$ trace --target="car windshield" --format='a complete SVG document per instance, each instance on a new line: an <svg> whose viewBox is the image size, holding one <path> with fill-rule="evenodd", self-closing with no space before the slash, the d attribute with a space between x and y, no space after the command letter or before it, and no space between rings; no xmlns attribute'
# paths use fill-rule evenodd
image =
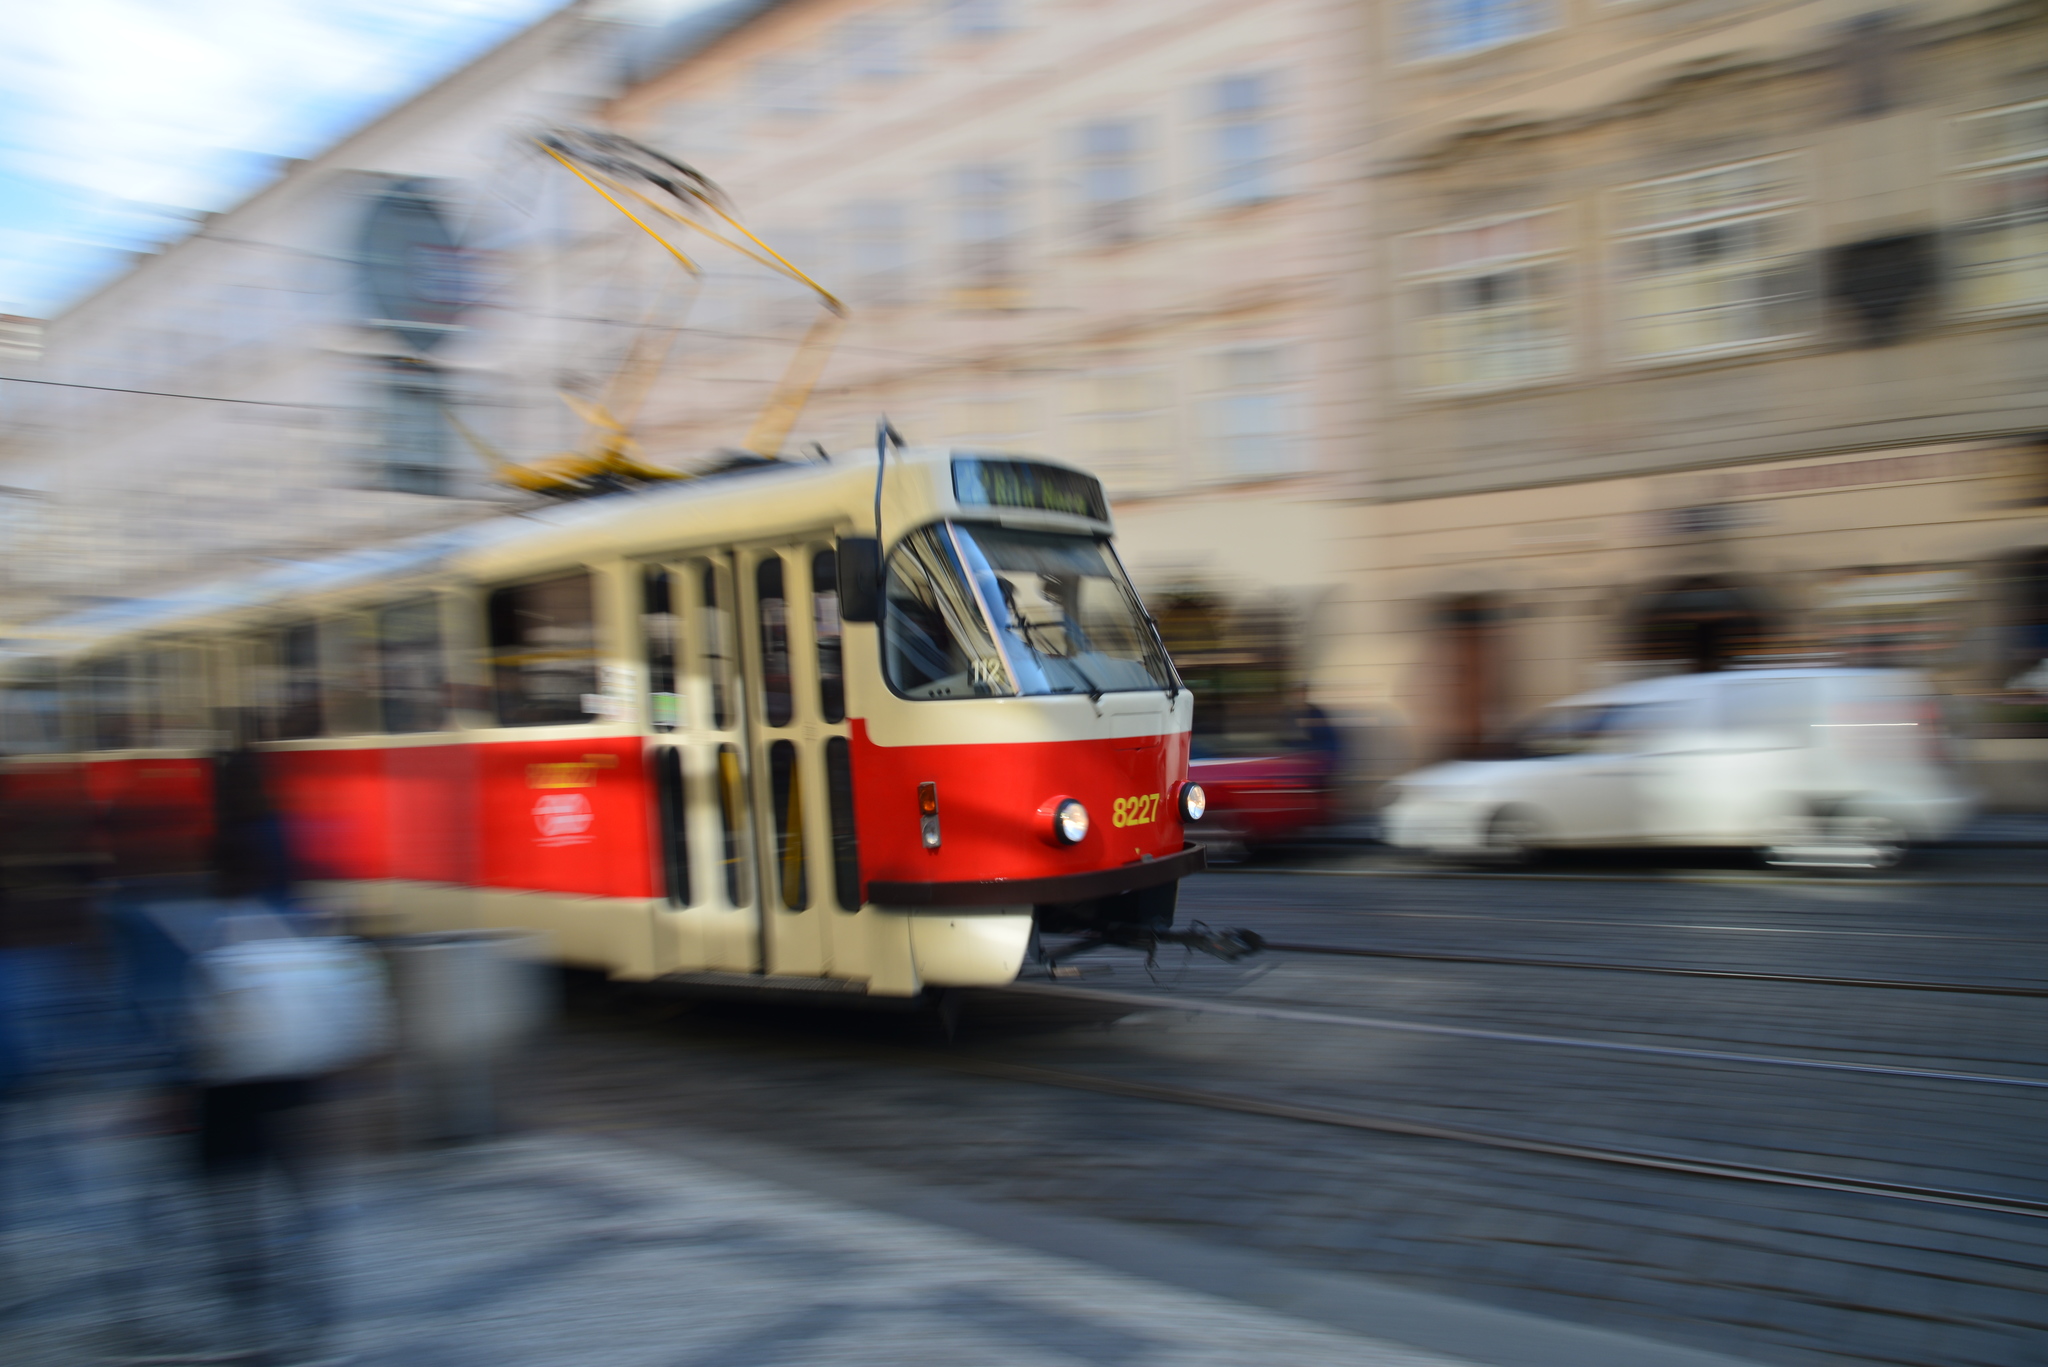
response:
<svg viewBox="0 0 2048 1367"><path fill-rule="evenodd" d="M1513 752L1521 758L1541 758L1584 753L1626 753L1636 751L1673 728L1680 712L1674 704L1659 702L1628 703L1562 704L1547 708L1522 730Z"/></svg>
<svg viewBox="0 0 2048 1367"><path fill-rule="evenodd" d="M1084 535L1026 531L989 525L949 525L924 528L909 535L891 557L884 631L889 679L898 692L917 698L1005 695L1085 694L1173 688L1177 679L1139 602L1105 541Z"/></svg>

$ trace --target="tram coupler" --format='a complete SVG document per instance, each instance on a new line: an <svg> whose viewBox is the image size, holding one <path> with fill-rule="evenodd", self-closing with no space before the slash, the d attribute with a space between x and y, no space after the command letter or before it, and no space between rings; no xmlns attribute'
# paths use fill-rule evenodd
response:
<svg viewBox="0 0 2048 1367"><path fill-rule="evenodd" d="M1227 962L1234 962L1259 952L1265 947L1265 941L1257 932L1243 928L1211 928L1196 920L1185 930L1129 924L1113 924L1080 936L1074 941L1046 955L1048 962L1056 963L1082 953L1109 946L1142 949L1147 952L1149 962L1161 945L1178 945L1205 953Z"/></svg>

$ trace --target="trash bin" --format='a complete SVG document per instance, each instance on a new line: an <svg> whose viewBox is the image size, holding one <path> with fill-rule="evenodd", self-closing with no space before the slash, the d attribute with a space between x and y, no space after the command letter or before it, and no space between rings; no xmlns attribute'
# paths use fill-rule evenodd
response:
<svg viewBox="0 0 2048 1367"><path fill-rule="evenodd" d="M398 1060L399 1107L404 1139L412 1144L453 1142L487 1136L503 1128L503 1080L509 1060L539 1027L547 1011L544 971L545 936L517 930L471 930L401 936L386 942L399 1021Z"/></svg>

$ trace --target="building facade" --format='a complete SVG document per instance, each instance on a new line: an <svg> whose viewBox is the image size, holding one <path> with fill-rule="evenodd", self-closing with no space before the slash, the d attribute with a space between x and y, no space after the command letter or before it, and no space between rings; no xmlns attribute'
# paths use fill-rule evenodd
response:
<svg viewBox="0 0 2048 1367"><path fill-rule="evenodd" d="M612 346L602 326L577 319L596 284L578 275L576 186L544 167L526 132L545 123L582 118L621 84L622 31L572 6L518 35L309 160L281 167L273 183L152 254L40 327L19 319L0 336L0 373L33 382L0 384L0 638L34 638L52 619L179 586L491 515L518 503L445 415L507 448L570 446L581 426L555 393Z"/></svg>
<svg viewBox="0 0 2048 1367"><path fill-rule="evenodd" d="M1967 708L1995 797L2039 801L2040 686L2016 682L2048 655L2048 482L2048 11L2037 5L1935 0L1881 13L1853 3L1617 3L1601 0L1416 1L1383 7L1376 54L1374 304L1379 412L1366 535L1353 542L1359 677L1388 698L1427 754L1483 753L1537 703L1648 672L1783 663L1902 663L1929 669Z"/></svg>
<svg viewBox="0 0 2048 1367"><path fill-rule="evenodd" d="M1355 322L1360 187L1355 149L1366 11L1334 0L958 0L783 0L738 8L729 27L610 105L611 125L710 174L771 243L848 303L849 320L788 448L868 446L883 414L910 440L1039 452L1093 469L1110 488L1128 566L1149 594L1273 607L1309 642L1344 571L1338 553L1347 531L1337 496L1358 459L1365 423ZM804 290L716 258L681 319L674 381L649 400L639 435L651 457L679 463L737 437L819 311Z"/></svg>

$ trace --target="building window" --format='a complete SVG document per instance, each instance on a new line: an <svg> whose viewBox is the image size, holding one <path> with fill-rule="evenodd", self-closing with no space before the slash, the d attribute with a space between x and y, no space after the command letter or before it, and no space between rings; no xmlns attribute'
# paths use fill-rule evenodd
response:
<svg viewBox="0 0 2048 1367"><path fill-rule="evenodd" d="M1570 368L1570 345L1565 322L1562 214L1549 211L1413 234L1402 240L1400 266L1409 319L1408 332L1412 387L1423 390L1483 388L1517 384L1561 374Z"/></svg>
<svg viewBox="0 0 2048 1367"><path fill-rule="evenodd" d="M908 217L904 204L890 200L863 200L849 204L844 211L843 240L851 293L857 301L878 305L899 304L907 297L909 280Z"/></svg>
<svg viewBox="0 0 2048 1367"><path fill-rule="evenodd" d="M954 173L954 218L961 282L966 291L1001 291L1013 284L1017 271L1017 239L1020 234L1020 179L1012 167L987 164L962 167Z"/></svg>
<svg viewBox="0 0 2048 1367"><path fill-rule="evenodd" d="M1171 443L1171 397L1166 375L1158 371L1116 368L1100 370L1070 383L1068 406L1072 450L1087 465L1113 483L1160 460Z"/></svg>
<svg viewBox="0 0 2048 1367"><path fill-rule="evenodd" d="M1217 80L1209 87L1210 149L1213 200L1224 206L1250 205L1270 200L1280 195L1274 84L1271 76L1255 74L1234 74Z"/></svg>
<svg viewBox="0 0 2048 1367"><path fill-rule="evenodd" d="M1967 117L1959 121L1962 178L1960 189L1962 223L1956 237L1956 290L1959 307L1972 312L2048 305L2048 100Z"/></svg>
<svg viewBox="0 0 2048 1367"><path fill-rule="evenodd" d="M1805 330L1812 284L1800 245L1800 193L1792 158L1776 158L1642 183L1622 191L1615 253L1619 278L1623 354L1632 359L1673 357L1749 347L1789 339Z"/></svg>
<svg viewBox="0 0 2048 1367"><path fill-rule="evenodd" d="M1216 391L1210 405L1217 473L1225 478L1254 478L1295 473L1303 467L1306 453L1300 432L1299 401L1294 347L1266 343L1229 348L1215 356Z"/></svg>
<svg viewBox="0 0 2048 1367"><path fill-rule="evenodd" d="M1556 23L1550 0L1409 0L1410 51L1415 58L1435 58L1477 51L1543 32Z"/></svg>
<svg viewBox="0 0 2048 1367"><path fill-rule="evenodd" d="M418 365L394 365L386 374L378 425L376 485L396 492L435 495L449 493L451 425L445 413L448 397L441 376L434 370Z"/></svg>
<svg viewBox="0 0 2048 1367"><path fill-rule="evenodd" d="M1078 135L1079 187L1082 206L1082 234L1088 242L1106 245L1127 242L1137 237L1140 229L1140 205L1142 193L1141 136L1139 125L1132 120L1106 120L1085 125Z"/></svg>

